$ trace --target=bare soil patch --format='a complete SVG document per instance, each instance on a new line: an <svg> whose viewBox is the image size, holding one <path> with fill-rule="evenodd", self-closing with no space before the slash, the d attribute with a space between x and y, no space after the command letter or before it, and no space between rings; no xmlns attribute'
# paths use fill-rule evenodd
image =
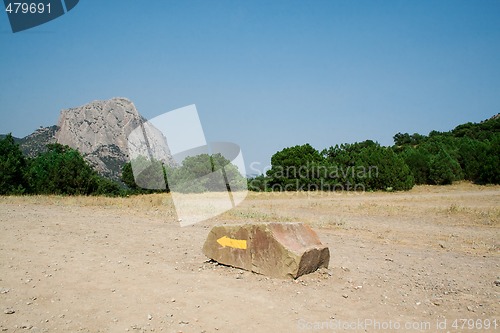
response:
<svg viewBox="0 0 500 333"><path fill-rule="evenodd" d="M495 284L500 278L500 187L461 183L444 187L420 186L408 192L388 193L250 193L242 205L206 222L182 228L178 224L170 196L166 194L116 198L36 196L28 197L0 197L0 330L8 332L226 332L392 331L397 332L500 331L500 287ZM200 250L210 229L214 224L259 221L301 221L311 225L331 251L330 268L292 280L278 280L209 262ZM474 320L472 328L470 320L463 329L461 319Z"/></svg>

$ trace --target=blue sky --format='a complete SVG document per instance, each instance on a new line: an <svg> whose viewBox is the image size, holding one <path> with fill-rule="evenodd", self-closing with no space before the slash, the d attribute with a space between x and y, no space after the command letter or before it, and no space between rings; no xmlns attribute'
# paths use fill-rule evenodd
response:
<svg viewBox="0 0 500 333"><path fill-rule="evenodd" d="M247 166L256 161L253 169L262 170L275 152L289 146L308 143L320 150L335 144L371 139L390 146L396 132L427 133L432 130L448 130L463 122L478 122L500 112L500 1L375 1L130 1L108 1L86 0L79 3L72 11L46 24L15 34L11 32L6 13L0 13L0 133L10 132L21 138L41 126L56 124L61 109L78 106L91 101L119 96L132 99L141 114L148 118L191 104L196 104L208 141L230 141L241 145Z"/></svg>

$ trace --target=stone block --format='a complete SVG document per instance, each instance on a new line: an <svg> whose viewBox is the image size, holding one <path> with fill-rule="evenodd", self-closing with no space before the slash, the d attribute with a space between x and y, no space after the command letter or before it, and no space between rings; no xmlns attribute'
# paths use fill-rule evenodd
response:
<svg viewBox="0 0 500 333"><path fill-rule="evenodd" d="M222 225L213 227L209 234L203 247L203 251L206 256L220 263L272 277L283 278L290 277L295 278L313 272L321 267L328 267L330 256L329 249L321 243L316 233L308 226L302 223L260 223L256 224Z"/></svg>

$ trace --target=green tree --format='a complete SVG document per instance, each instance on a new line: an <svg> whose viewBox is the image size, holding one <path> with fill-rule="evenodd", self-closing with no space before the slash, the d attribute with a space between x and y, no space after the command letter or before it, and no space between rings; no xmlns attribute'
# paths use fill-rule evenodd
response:
<svg viewBox="0 0 500 333"><path fill-rule="evenodd" d="M429 136L411 135L398 133L394 136L395 142L394 151L401 155L409 167L417 184L448 184L454 181L465 179L481 184L492 183L498 183L500 176L498 143L500 139L500 117L496 116L480 123L468 123L460 125L448 132L430 131Z"/></svg>
<svg viewBox="0 0 500 333"><path fill-rule="evenodd" d="M134 193L149 193L169 191L165 167L161 161L155 159L151 160L143 156L139 156L132 161L125 163L122 168L122 172L121 181ZM134 176L134 169L136 174Z"/></svg>
<svg viewBox="0 0 500 333"><path fill-rule="evenodd" d="M116 196L122 196L126 193L125 192L120 186L118 183L112 180L96 175L95 178L96 176L95 182L97 183L97 187L93 193L92 191L92 195Z"/></svg>
<svg viewBox="0 0 500 333"><path fill-rule="evenodd" d="M430 163L430 170L429 179L433 184L442 185L450 184L461 177L461 169L460 165L456 159L452 158L448 152L444 149L441 149L438 153L431 158Z"/></svg>
<svg viewBox="0 0 500 333"><path fill-rule="evenodd" d="M171 187L175 191L189 193L214 192L225 191L229 190L234 191L247 189L247 181L233 164L221 154L198 154L200 155L186 157L182 162L181 166L167 169L167 174Z"/></svg>
<svg viewBox="0 0 500 333"><path fill-rule="evenodd" d="M480 157L481 163L478 173L477 182L481 184L500 184L500 135L496 135L488 144L486 149L482 153Z"/></svg>
<svg viewBox="0 0 500 333"><path fill-rule="evenodd" d="M410 134L406 133L401 133L399 132L393 136L394 144L397 146L402 146L411 144L412 141L411 138Z"/></svg>
<svg viewBox="0 0 500 333"><path fill-rule="evenodd" d="M241 175L236 167L220 154L209 155L207 154L200 154L195 156L189 156L185 158L180 166L174 167L163 165L161 161L147 159L141 156L131 162L126 163L122 168L122 180L133 193L148 193L169 190L186 193L200 193L208 191L226 191L229 189L233 191L246 189L246 179ZM137 174L134 176L133 169L135 168Z"/></svg>
<svg viewBox="0 0 500 333"><path fill-rule="evenodd" d="M121 179L124 184L130 189L134 191L138 189L138 186L135 181L131 162L128 162L123 165Z"/></svg>
<svg viewBox="0 0 500 333"><path fill-rule="evenodd" d="M274 154L271 159L271 169L266 172L270 180L270 185L273 190L283 190L287 191L306 190L317 190L321 185L321 178L323 178L326 171L323 155L308 144L286 148Z"/></svg>
<svg viewBox="0 0 500 333"><path fill-rule="evenodd" d="M247 189L247 181L245 177L241 174L237 167L221 154L219 153L211 155L211 161L213 168L214 173L219 170L222 172L223 177L225 181L232 191L245 190Z"/></svg>
<svg viewBox="0 0 500 333"><path fill-rule="evenodd" d="M269 189L269 185L268 185L270 181L269 177L266 176L262 174L248 179L247 185L249 190L251 191L262 192L266 191Z"/></svg>
<svg viewBox="0 0 500 333"><path fill-rule="evenodd" d="M24 178L24 174L26 166L26 161L18 145L16 144L12 135L9 133L6 137L0 140L0 194L20 194L25 192L26 188L26 183Z"/></svg>
<svg viewBox="0 0 500 333"><path fill-rule="evenodd" d="M495 137L499 136L500 130L500 116L497 116L482 122L478 123L468 123L459 125L454 129L450 132L456 137L465 137L476 140L484 142L485 141L493 141Z"/></svg>
<svg viewBox="0 0 500 333"><path fill-rule="evenodd" d="M396 190L407 190L412 188L414 184L414 179L408 167L402 158L395 153L391 148L383 147L379 144L370 140L367 140L363 142L332 147L324 152L330 164L340 171L336 173L336 178L332 180L339 183L348 185L367 190L383 190L389 188Z"/></svg>
<svg viewBox="0 0 500 333"><path fill-rule="evenodd" d="M463 172L463 177L464 179L476 182L479 178L479 174L485 159L486 158L485 153L488 149L490 145L486 142L482 142L471 138L467 136L457 138L458 150L458 156L457 160L459 163Z"/></svg>
<svg viewBox="0 0 500 333"><path fill-rule="evenodd" d="M96 173L83 158L79 152L67 146L63 146L59 144L52 144L47 145L48 151L38 156L29 163L29 168L27 176L31 191L38 194L55 194L84 195L91 194L97 190L98 186L98 178Z"/></svg>
<svg viewBox="0 0 500 333"><path fill-rule="evenodd" d="M375 190L384 190L390 188L394 190L410 190L414 185L414 178L408 166L405 162L402 157L398 156L392 149L383 146L377 145L366 148L360 151L359 161L361 162L362 169L358 168L358 170L365 170L365 172L357 172L358 178L355 180L359 183L365 183L366 189ZM376 173L368 171L370 170L376 170ZM361 175L364 177L359 177Z"/></svg>
<svg viewBox="0 0 500 333"><path fill-rule="evenodd" d="M172 182L172 188L176 191L188 193L200 193L210 191L227 191L226 184L222 178L223 177L217 177L218 174L213 174L215 168L213 160L209 154L200 154L195 156L188 156L182 161L182 165L178 168L171 170L172 176L168 173L169 178Z"/></svg>
<svg viewBox="0 0 500 333"><path fill-rule="evenodd" d="M414 178L416 184L426 184L429 182L430 166L431 155L426 149L420 148L407 147L402 153L401 156L405 162L408 166Z"/></svg>

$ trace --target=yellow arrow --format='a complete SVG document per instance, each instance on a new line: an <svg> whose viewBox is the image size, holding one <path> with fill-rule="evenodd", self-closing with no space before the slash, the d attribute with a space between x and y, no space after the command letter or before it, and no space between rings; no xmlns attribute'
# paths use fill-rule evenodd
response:
<svg viewBox="0 0 500 333"><path fill-rule="evenodd" d="M233 239L226 236L224 236L218 239L217 238L217 242L224 247L230 247L240 249L247 249L247 242L248 241L244 240Z"/></svg>

